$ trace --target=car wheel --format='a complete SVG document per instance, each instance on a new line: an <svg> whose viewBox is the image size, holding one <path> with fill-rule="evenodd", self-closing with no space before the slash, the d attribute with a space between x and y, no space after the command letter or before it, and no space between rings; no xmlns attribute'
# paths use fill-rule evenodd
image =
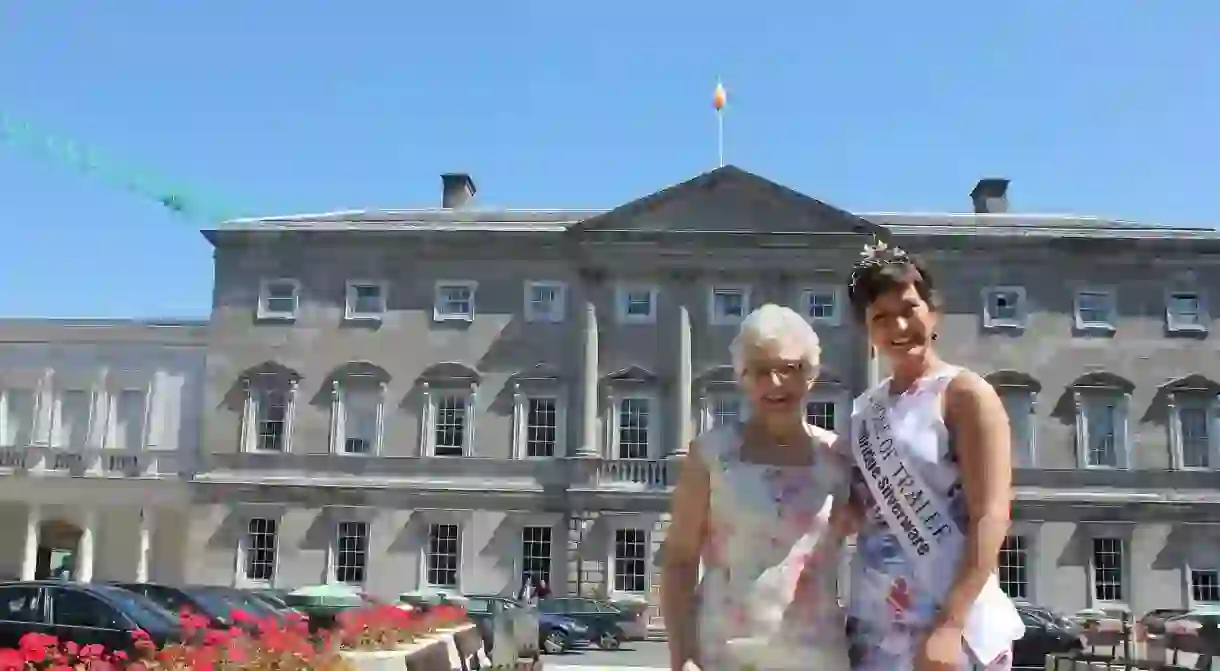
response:
<svg viewBox="0 0 1220 671"><path fill-rule="evenodd" d="M555 630L548 632L543 642L543 651L547 654L558 654L563 652L566 648L566 639L562 632Z"/></svg>
<svg viewBox="0 0 1220 671"><path fill-rule="evenodd" d="M619 649L620 645L620 641L617 637L610 634L602 634L598 640L598 647L603 650L613 651Z"/></svg>

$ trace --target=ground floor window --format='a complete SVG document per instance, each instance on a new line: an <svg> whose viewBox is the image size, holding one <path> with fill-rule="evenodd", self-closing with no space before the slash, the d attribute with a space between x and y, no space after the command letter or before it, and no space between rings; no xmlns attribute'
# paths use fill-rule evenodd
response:
<svg viewBox="0 0 1220 671"><path fill-rule="evenodd" d="M531 576L535 582L545 581L549 588L551 584L552 528L548 526L525 526L522 532L522 570L523 576Z"/></svg>
<svg viewBox="0 0 1220 671"><path fill-rule="evenodd" d="M243 560L245 579L250 582L273 583L275 574L278 520L269 518L252 518L248 522L246 535L243 548L244 554Z"/></svg>
<svg viewBox="0 0 1220 671"><path fill-rule="evenodd" d="M335 578L337 582L356 584L363 584L366 578L369 540L369 526L367 522L359 521L342 522L338 525L336 541Z"/></svg>
<svg viewBox="0 0 1220 671"><path fill-rule="evenodd" d="M998 557L998 574L1001 587L1010 598L1023 600L1030 598L1028 563L1028 547L1026 537L1019 535L1012 535L1006 537Z"/></svg>
<svg viewBox="0 0 1220 671"><path fill-rule="evenodd" d="M458 587L460 559L460 527L456 524L430 524L426 552L426 573L425 580L428 586L454 588Z"/></svg>
<svg viewBox="0 0 1220 671"><path fill-rule="evenodd" d="M647 592L647 532L642 529L617 529L614 536L613 573L613 587L615 591L642 593Z"/></svg>
<svg viewBox="0 0 1220 671"><path fill-rule="evenodd" d="M1220 603L1220 570L1192 570L1190 576L1191 596L1193 603Z"/></svg>
<svg viewBox="0 0 1220 671"><path fill-rule="evenodd" d="M1123 582L1124 546L1122 538L1094 538L1092 544L1093 595L1095 600L1105 602L1122 602L1124 598Z"/></svg>

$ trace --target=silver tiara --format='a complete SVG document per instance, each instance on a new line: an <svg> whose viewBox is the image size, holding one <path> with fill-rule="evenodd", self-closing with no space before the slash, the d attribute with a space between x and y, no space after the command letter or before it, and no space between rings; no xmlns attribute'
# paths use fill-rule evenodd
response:
<svg viewBox="0 0 1220 671"><path fill-rule="evenodd" d="M910 258L904 250L896 246L891 246L881 240L875 240L875 244L865 244L861 253L861 257L853 269L850 280L850 286L854 286L861 275L870 269L892 264L901 264L910 262Z"/></svg>

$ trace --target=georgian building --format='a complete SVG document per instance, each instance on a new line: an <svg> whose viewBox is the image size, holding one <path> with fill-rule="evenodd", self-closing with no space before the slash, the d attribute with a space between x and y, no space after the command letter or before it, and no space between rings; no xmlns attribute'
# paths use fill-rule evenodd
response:
<svg viewBox="0 0 1220 671"><path fill-rule="evenodd" d="M83 580L137 580L182 581L189 514L189 474L199 450L198 440L206 340L204 323L83 320L8 320L0 320L0 518L8 540L0 551L0 575L7 579L30 579L64 575Z"/></svg>

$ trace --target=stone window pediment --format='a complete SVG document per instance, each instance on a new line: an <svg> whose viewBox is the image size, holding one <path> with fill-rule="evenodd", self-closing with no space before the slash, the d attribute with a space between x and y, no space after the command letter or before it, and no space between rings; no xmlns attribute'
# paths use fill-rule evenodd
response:
<svg viewBox="0 0 1220 671"><path fill-rule="evenodd" d="M1076 446L1078 466L1082 468L1106 468L1129 469L1131 463L1129 421L1129 414L1131 395L1135 387L1134 383L1119 375L1107 372L1096 372L1079 377L1068 388L1074 411Z"/></svg>
<svg viewBox="0 0 1220 671"><path fill-rule="evenodd" d="M472 455L475 436L475 414L478 388L483 376L475 369L459 362L443 362L430 367L419 377L419 386L422 392L421 433L421 455L433 457L456 457Z"/></svg>
<svg viewBox="0 0 1220 671"><path fill-rule="evenodd" d="M332 453L351 455L375 456L381 454L383 435L385 404L390 375L384 368L368 362L352 362L336 368L329 376L331 400L331 417L330 436Z"/></svg>

